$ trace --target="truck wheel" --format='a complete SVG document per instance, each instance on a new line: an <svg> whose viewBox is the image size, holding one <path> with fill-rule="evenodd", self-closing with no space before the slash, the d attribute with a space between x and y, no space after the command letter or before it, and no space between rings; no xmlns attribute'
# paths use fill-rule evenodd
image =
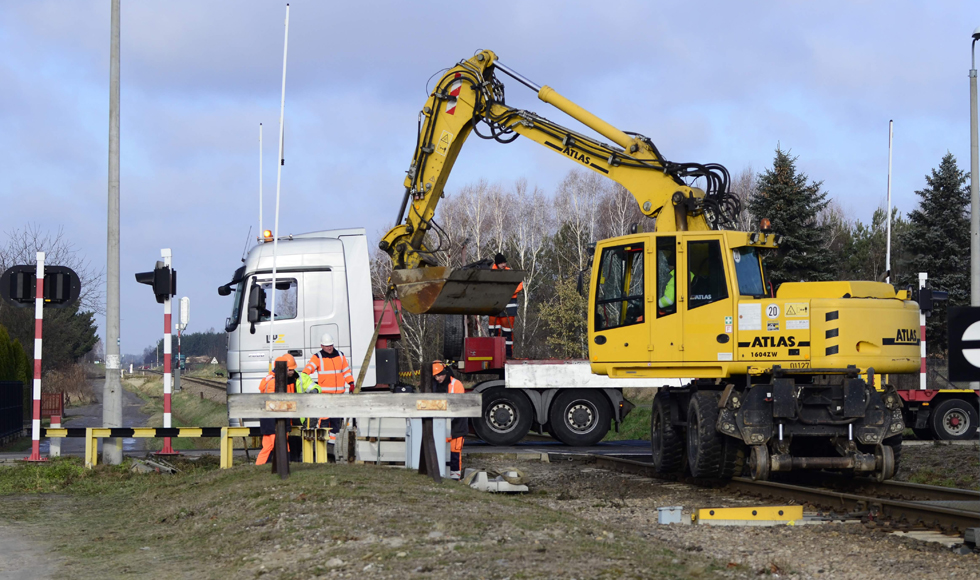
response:
<svg viewBox="0 0 980 580"><path fill-rule="evenodd" d="M463 315L444 315L444 322L443 345L443 355L445 359L456 361L463 360L464 342L465 335L464 328L465 321Z"/></svg>
<svg viewBox="0 0 980 580"><path fill-rule="evenodd" d="M608 400L604 394L590 389L565 389L558 394L552 404L549 413L549 421L554 435L565 444L571 446L591 446L602 440L608 432L612 418L612 411Z"/></svg>
<svg viewBox="0 0 980 580"><path fill-rule="evenodd" d="M722 456L725 446L724 435L718 433L715 427L718 415L718 398L715 393L702 391L694 394L691 399L688 409L686 434L687 446L687 458L691 476L698 478L721 478L723 470Z"/></svg>
<svg viewBox="0 0 980 580"><path fill-rule="evenodd" d="M932 428L938 439L945 440L962 440L972 438L976 436L978 420L977 412L968 402L958 399L948 399L939 403L933 408L930 418Z"/></svg>
<svg viewBox="0 0 980 580"><path fill-rule="evenodd" d="M684 449L683 439L681 431L672 425L670 404L666 396L659 393L654 398L651 417L651 445L654 467L657 472L663 474L676 473L681 471L683 461Z"/></svg>
<svg viewBox="0 0 980 580"><path fill-rule="evenodd" d="M482 392L483 410L482 417L474 422L474 430L478 436L488 444L505 446L515 444L526 436L531 426L533 409L531 404L526 395L518 390L498 387Z"/></svg>

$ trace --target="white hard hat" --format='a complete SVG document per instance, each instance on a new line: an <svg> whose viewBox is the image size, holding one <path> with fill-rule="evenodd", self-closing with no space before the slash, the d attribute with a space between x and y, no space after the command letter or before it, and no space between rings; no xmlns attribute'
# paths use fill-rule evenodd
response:
<svg viewBox="0 0 980 580"><path fill-rule="evenodd" d="M324 333L321 338L320 342L321 346L332 346L335 344L332 335L329 333Z"/></svg>

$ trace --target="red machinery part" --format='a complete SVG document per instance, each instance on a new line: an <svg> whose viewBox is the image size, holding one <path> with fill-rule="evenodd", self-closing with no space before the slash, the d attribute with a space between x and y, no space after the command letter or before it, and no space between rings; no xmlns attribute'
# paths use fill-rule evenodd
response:
<svg viewBox="0 0 980 580"><path fill-rule="evenodd" d="M464 344L464 364L463 373L474 373L483 371L503 368L506 360L506 345L504 337L466 337Z"/></svg>

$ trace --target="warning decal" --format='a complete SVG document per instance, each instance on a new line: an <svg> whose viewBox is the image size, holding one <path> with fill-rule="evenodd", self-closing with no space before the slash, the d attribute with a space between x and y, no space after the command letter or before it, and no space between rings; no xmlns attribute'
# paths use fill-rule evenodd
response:
<svg viewBox="0 0 980 580"><path fill-rule="evenodd" d="M809 317L809 303L787 303L785 306L785 310L784 317Z"/></svg>
<svg viewBox="0 0 980 580"><path fill-rule="evenodd" d="M460 93L462 83L461 79L461 73L455 73L454 78L456 79L450 84L449 93L450 98L447 100L445 112L449 115L454 115L457 102L457 98Z"/></svg>
<svg viewBox="0 0 980 580"><path fill-rule="evenodd" d="M443 156L446 156L449 147L452 142L454 135L448 131L443 130L438 142L436 145L436 152Z"/></svg>

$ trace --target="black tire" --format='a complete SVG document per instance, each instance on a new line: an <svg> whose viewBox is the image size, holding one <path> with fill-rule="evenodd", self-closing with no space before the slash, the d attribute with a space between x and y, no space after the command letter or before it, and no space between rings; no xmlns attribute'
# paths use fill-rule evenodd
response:
<svg viewBox="0 0 980 580"><path fill-rule="evenodd" d="M670 404L667 396L662 390L654 397L651 418L651 448L655 470L662 474L678 473L683 469L684 444L681 430L676 428L672 425Z"/></svg>
<svg viewBox="0 0 980 580"><path fill-rule="evenodd" d="M602 440L608 432L612 418L612 409L607 397L601 392L590 389L566 389L559 392L553 401L549 413L549 421L552 432L557 439L570 446L591 446Z"/></svg>
<svg viewBox="0 0 980 580"><path fill-rule="evenodd" d="M458 361L463 359L464 343L465 333L464 329L465 321L463 315L444 315L443 351L443 355L446 360Z"/></svg>
<svg viewBox="0 0 980 580"><path fill-rule="evenodd" d="M718 415L718 394L711 392L697 392L692 396L688 407L686 437L687 462L691 476L698 478L721 478L727 472L729 477L734 474L735 464L734 460L727 457L732 454L735 447L727 444L725 436L717 432L716 427Z"/></svg>
<svg viewBox="0 0 980 580"><path fill-rule="evenodd" d="M527 396L519 390L496 387L483 392L483 412L481 417L473 422L473 427L478 437L489 444L503 446L515 444L526 436L531 426L533 417L533 408Z"/></svg>
<svg viewBox="0 0 980 580"><path fill-rule="evenodd" d="M902 450L903 436L901 433L892 437L884 439L883 444L892 448L894 458L895 474L897 474L900 468L900 462Z"/></svg>
<svg viewBox="0 0 980 580"><path fill-rule="evenodd" d="M975 438L977 434L978 416L976 409L969 403L960 399L947 399L934 406L930 416L930 424L937 438L943 440L963 440Z"/></svg>

